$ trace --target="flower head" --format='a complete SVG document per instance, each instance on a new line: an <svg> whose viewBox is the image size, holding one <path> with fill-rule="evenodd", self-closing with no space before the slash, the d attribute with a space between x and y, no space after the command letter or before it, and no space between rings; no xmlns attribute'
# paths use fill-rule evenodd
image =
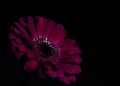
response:
<svg viewBox="0 0 120 86"><path fill-rule="evenodd" d="M38 75L43 78L46 78L46 74L47 75L53 78L59 78L61 82L68 84L72 81L74 82L76 81L75 74L77 74L81 72L79 65L80 64L82 60L79 55L81 54L81 52L75 41L72 39L65 39L66 33L65 29L64 28L61 24L55 24L55 22L49 19L45 19L44 17L35 16L37 17L35 19L30 16L29 16L26 18L21 17L18 21L13 24L15 25L11 27L11 29L13 32L9 34L9 39L11 40L12 48L13 51L18 59L22 59L24 55L27 59L27 60L24 65L24 70L28 72L31 72L36 70L37 68L38 70Z"/></svg>

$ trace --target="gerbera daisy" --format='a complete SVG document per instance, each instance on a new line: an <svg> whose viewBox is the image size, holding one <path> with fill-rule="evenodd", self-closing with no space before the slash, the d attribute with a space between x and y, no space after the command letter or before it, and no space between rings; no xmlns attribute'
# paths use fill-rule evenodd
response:
<svg viewBox="0 0 120 86"><path fill-rule="evenodd" d="M9 39L11 40L12 48L12 49L16 56L20 61L24 55L27 59L27 60L24 65L24 70L28 72L32 72L36 70L36 69L40 69L38 71L38 75L43 78L46 78L46 75L50 76L52 78L59 78L60 81L66 83L66 84L70 84L71 81L75 82L76 81L75 74L77 74L81 72L79 65L80 64L82 60L79 55L81 54L81 52L75 41L72 39L65 39L66 35L66 32L64 28L61 24L57 24L53 21L49 19L47 19L43 17L36 16L35 19L30 16L26 17L28 18L24 18L22 17L16 22L14 24L11 28L11 29L13 32L9 34Z"/></svg>

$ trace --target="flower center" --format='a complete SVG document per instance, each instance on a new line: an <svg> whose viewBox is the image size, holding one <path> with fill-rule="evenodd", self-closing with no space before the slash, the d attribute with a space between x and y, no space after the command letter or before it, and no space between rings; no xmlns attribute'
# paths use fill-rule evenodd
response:
<svg viewBox="0 0 120 86"><path fill-rule="evenodd" d="M44 43L44 42L40 44L40 54L41 52L42 56L47 57L53 56L56 52L55 47L54 49L55 46L54 45L50 45L46 43Z"/></svg>
<svg viewBox="0 0 120 86"><path fill-rule="evenodd" d="M37 37L33 39L34 43L33 41L34 45L33 47L39 61L40 60L44 61L43 60L45 61L50 60L52 59L52 61L55 57L55 59L59 57L59 55L58 48L55 46L57 45L55 45L50 41L46 38L38 37Z"/></svg>

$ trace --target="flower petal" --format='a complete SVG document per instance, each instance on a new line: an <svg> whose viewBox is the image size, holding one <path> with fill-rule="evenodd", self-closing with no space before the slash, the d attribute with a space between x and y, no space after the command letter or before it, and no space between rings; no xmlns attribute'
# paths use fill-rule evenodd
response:
<svg viewBox="0 0 120 86"><path fill-rule="evenodd" d="M38 74L41 78L46 79L46 77L42 69L43 68L39 68Z"/></svg>
<svg viewBox="0 0 120 86"><path fill-rule="evenodd" d="M18 60L20 60L25 52L26 52L26 48L23 46L19 46L14 44L14 46L13 44L11 48L12 50L15 54Z"/></svg>
<svg viewBox="0 0 120 86"><path fill-rule="evenodd" d="M29 49L28 48L26 54L27 58L32 59L36 58L36 57L33 51Z"/></svg>
<svg viewBox="0 0 120 86"><path fill-rule="evenodd" d="M76 54L81 54L80 48L79 48L74 40L70 39L65 39L67 40L62 40L59 44L58 46L60 47L60 52L61 50L62 54L68 54L66 55L71 54L69 55Z"/></svg>
<svg viewBox="0 0 120 86"><path fill-rule="evenodd" d="M63 71L58 69L56 72L58 77L61 77L65 76Z"/></svg>
<svg viewBox="0 0 120 86"><path fill-rule="evenodd" d="M24 66L24 70L28 72L32 72L32 71L36 70L36 69L38 66L38 62L35 60L31 60L33 61L27 61Z"/></svg>
<svg viewBox="0 0 120 86"><path fill-rule="evenodd" d="M76 74L81 72L81 70L79 66L78 65L66 64L62 64L60 63L55 65L57 69L58 68L60 70L62 70L67 73L71 74L75 74L76 72Z"/></svg>
<svg viewBox="0 0 120 86"><path fill-rule="evenodd" d="M73 63L80 64L82 60L80 56L77 55L73 56L68 56L64 55L66 56L62 56L60 60L60 62L65 63Z"/></svg>
<svg viewBox="0 0 120 86"><path fill-rule="evenodd" d="M10 35L8 36L10 40L16 44L23 45L22 41L20 40L22 39L17 38L15 35L11 33L12 34L8 34Z"/></svg>
<svg viewBox="0 0 120 86"><path fill-rule="evenodd" d="M64 76L65 77L60 77L60 81L63 82L68 85L70 84L70 79L68 77Z"/></svg>
<svg viewBox="0 0 120 86"><path fill-rule="evenodd" d="M17 35L22 35L31 45L31 41L32 42L30 37L28 33L25 29L25 28L22 27L19 23L15 22L15 24L17 27L18 28L12 27L11 28L11 29L18 32L19 30L19 34Z"/></svg>
<svg viewBox="0 0 120 86"><path fill-rule="evenodd" d="M61 24L60 24L56 25L56 26L51 33L50 37L48 38L52 39L50 40L54 42L52 43L56 43L55 44L62 40L66 35L66 32L64 28Z"/></svg>
<svg viewBox="0 0 120 86"><path fill-rule="evenodd" d="M18 52L26 52L26 48L21 41L22 40L16 39L15 39L11 41L12 43L12 49L15 53L15 51Z"/></svg>
<svg viewBox="0 0 120 86"><path fill-rule="evenodd" d="M46 26L47 22L45 18L43 17L37 17L39 16L36 17L38 21L36 26L37 30L36 32L38 37L39 36L44 37Z"/></svg>
<svg viewBox="0 0 120 86"><path fill-rule="evenodd" d="M49 37L51 34L51 33L53 30L55 26L55 22L49 19L48 20L48 21L45 32L45 37L49 38ZM52 39L50 39L50 40L51 40Z"/></svg>
<svg viewBox="0 0 120 86"><path fill-rule="evenodd" d="M26 32L25 28L24 28L17 22L13 23L17 26L17 28L13 27L11 27L11 29L15 29L21 32L24 36L29 38L29 34Z"/></svg>
<svg viewBox="0 0 120 86"><path fill-rule="evenodd" d="M45 72L50 76L50 77L55 78L57 74L56 73L56 72L52 70L49 70Z"/></svg>
<svg viewBox="0 0 120 86"><path fill-rule="evenodd" d="M23 17L22 16L19 20L19 22L22 26L27 27L26 23L25 22L26 19Z"/></svg>
<svg viewBox="0 0 120 86"><path fill-rule="evenodd" d="M26 52L26 47L22 46L18 46L17 50L20 52Z"/></svg>
<svg viewBox="0 0 120 86"><path fill-rule="evenodd" d="M71 74L76 73L80 73L81 71L80 67L77 65L64 64L63 66L63 70L68 73Z"/></svg>
<svg viewBox="0 0 120 86"><path fill-rule="evenodd" d="M34 22L32 17L30 16L28 16L28 21L27 25L29 30L32 37L32 38L36 36L36 34Z"/></svg>
<svg viewBox="0 0 120 86"><path fill-rule="evenodd" d="M69 76L69 79L74 82L76 82L76 78L73 74L72 76Z"/></svg>
<svg viewBox="0 0 120 86"><path fill-rule="evenodd" d="M57 74L56 74L55 70L54 72L51 65L47 63L43 63L44 67L48 70L46 70L46 75L47 73L50 77L55 78Z"/></svg>
<svg viewBox="0 0 120 86"><path fill-rule="evenodd" d="M64 39L66 40L62 40L59 45L59 46L61 49L70 47L74 46L72 47L76 46L76 44L75 40L71 39Z"/></svg>
<svg viewBox="0 0 120 86"><path fill-rule="evenodd" d="M18 60L20 60L22 57L24 53L25 52L14 52L17 54L15 54Z"/></svg>
<svg viewBox="0 0 120 86"><path fill-rule="evenodd" d="M71 81L75 82L76 81L76 77L73 75L67 76L63 75L65 76L60 77L60 81L65 83L69 85Z"/></svg>
<svg viewBox="0 0 120 86"><path fill-rule="evenodd" d="M18 35L23 35L23 33L19 31L19 30L14 27L10 27L12 28L10 29Z"/></svg>
<svg viewBox="0 0 120 86"><path fill-rule="evenodd" d="M69 48L62 51L62 55L72 55L81 54L81 52L79 48L77 47L73 47L75 48Z"/></svg>
<svg viewBox="0 0 120 86"><path fill-rule="evenodd" d="M64 64L63 68L64 67L63 71L64 70L66 72L71 74L76 73L80 73L81 71L80 67L77 65Z"/></svg>

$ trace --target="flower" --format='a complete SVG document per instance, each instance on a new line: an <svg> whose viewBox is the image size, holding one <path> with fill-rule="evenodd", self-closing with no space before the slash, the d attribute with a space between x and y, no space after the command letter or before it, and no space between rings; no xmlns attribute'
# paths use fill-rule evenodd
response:
<svg viewBox="0 0 120 86"><path fill-rule="evenodd" d="M12 32L9 34L9 38L11 41L12 47L11 47L16 56L19 60L23 58L23 56L27 58L27 60L24 65L24 70L28 72L32 72L38 69L38 75L43 78L46 78L46 75L50 76L52 78L59 78L60 81L66 83L66 84L70 84L71 81L75 82L76 80L75 74L77 74L81 72L81 69L79 65L80 64L82 60L80 56L81 52L75 41L72 39L65 39L67 33L63 26L60 24L55 24L55 22L49 19L45 19L47 18L37 16L34 18L30 16L29 16L26 18L22 17L16 22L14 24L11 28Z"/></svg>

